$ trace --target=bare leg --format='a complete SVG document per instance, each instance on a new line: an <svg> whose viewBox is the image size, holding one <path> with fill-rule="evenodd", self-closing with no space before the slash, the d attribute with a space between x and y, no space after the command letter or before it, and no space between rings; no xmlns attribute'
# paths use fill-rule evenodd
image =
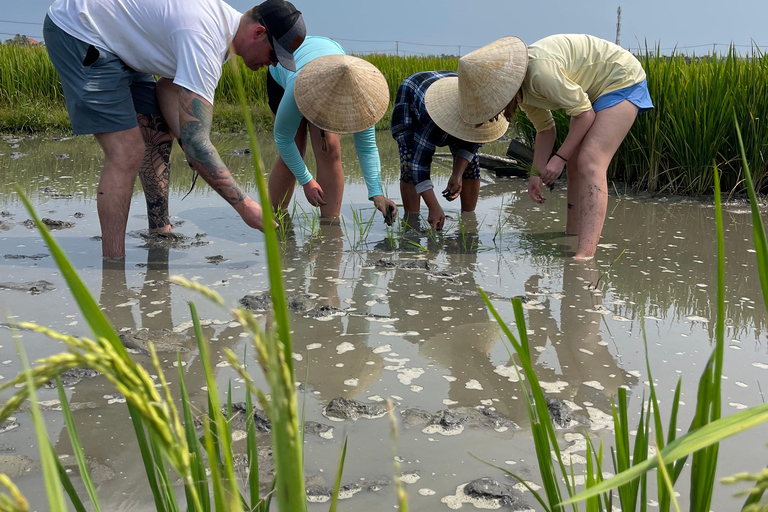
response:
<svg viewBox="0 0 768 512"><path fill-rule="evenodd" d="M583 139L578 162L579 174L579 240L575 258L579 259L590 258L594 256L604 222L607 206L607 168L613 156L631 127L639 109L633 104L626 100L614 106L597 113L594 123Z"/></svg>
<svg viewBox="0 0 768 512"><path fill-rule="evenodd" d="M325 132L323 137L320 129L309 123L309 131L317 167L317 181L323 191L326 205L320 207L321 218L339 218L344 188L344 176L341 161L340 136L334 133Z"/></svg>
<svg viewBox="0 0 768 512"><path fill-rule="evenodd" d="M566 227L565 231L566 235L579 235L579 186L580 186L578 161L581 148L581 143L569 160L569 162L566 166L567 180L567 200Z"/></svg>
<svg viewBox="0 0 768 512"><path fill-rule="evenodd" d="M268 189L270 200L274 210L286 209L290 203L296 183L296 179L294 175L279 155L269 176L268 185ZM305 154L307 135L307 123L304 119L299 127L295 138L295 142L303 159Z"/></svg>
<svg viewBox="0 0 768 512"><path fill-rule="evenodd" d="M170 131L174 138L179 139L180 135L179 102L179 86L173 83L172 80L165 78L160 78L157 82L155 87L158 103L162 114L167 124Z"/></svg>
<svg viewBox="0 0 768 512"><path fill-rule="evenodd" d="M135 151L137 147L144 147L144 143L139 127L118 132L94 134L105 153L105 160L98 187L97 206L102 234L102 253L104 257L125 257L125 233L134 183L143 159L143 153Z"/></svg>
<svg viewBox="0 0 768 512"><path fill-rule="evenodd" d="M478 200L480 187L480 179L462 179L462 189L460 194L461 206L462 212L474 212L476 208Z"/></svg>
<svg viewBox="0 0 768 512"><path fill-rule="evenodd" d="M144 191L147 205L148 223L150 232L159 232L168 233L172 232L169 216L169 202L170 156L173 139L161 115L149 115L139 114L137 117L141 133L145 143L145 152L139 174Z"/></svg>
<svg viewBox="0 0 768 512"><path fill-rule="evenodd" d="M405 212L408 213L414 213L418 214L420 209L420 198L416 191L415 185L400 180L400 190Z"/></svg>

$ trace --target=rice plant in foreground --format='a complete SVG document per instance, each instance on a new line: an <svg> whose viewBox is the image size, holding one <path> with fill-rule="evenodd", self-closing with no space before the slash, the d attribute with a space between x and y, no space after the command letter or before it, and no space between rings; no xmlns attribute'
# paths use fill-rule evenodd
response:
<svg viewBox="0 0 768 512"><path fill-rule="evenodd" d="M721 418L721 384L723 361L725 314L725 272L720 180L715 164L714 174L717 245L717 313L715 346L699 381L695 415L685 435L677 437L677 421L681 384L679 380L676 388L665 440L663 422L650 365L646 342L646 362L650 387L649 409L641 411L634 448L629 443L631 428L628 422L628 407L625 389L619 389L618 403L613 404L614 430L613 464L617 475L604 481L602 477L602 449L596 451L588 439L585 475L585 490L577 494L572 483L574 475L566 470L542 389L539 385L532 364L520 298L512 299L519 340L512 334L482 290L484 300L513 347L530 387L530 396L521 378L524 389L545 496L532 492L541 505L548 511L568 506L576 512L579 501L586 501L587 510L612 510L612 490L617 488L621 511L648 510L646 473L658 467L657 486L659 510L669 512L672 506L680 510L673 489L691 455L689 510L693 512L708 512L711 507L718 457L718 443L723 439L768 421L768 403ZM758 267L765 300L768 309L768 243L759 213L746 155L742 145L741 150L747 187L751 200ZM757 483L745 493L749 497L741 510L753 512L766 509L759 503L768 484L768 472L764 471L756 475L742 473L724 480L729 483L748 481ZM523 479L501 468L497 468L524 483ZM650 448L656 449L656 457L648 457ZM564 499L560 482L564 482L567 495ZM741 144L741 133L736 122L736 133ZM651 420L654 428L654 438L650 434ZM556 464L550 456L550 451L555 455Z"/></svg>

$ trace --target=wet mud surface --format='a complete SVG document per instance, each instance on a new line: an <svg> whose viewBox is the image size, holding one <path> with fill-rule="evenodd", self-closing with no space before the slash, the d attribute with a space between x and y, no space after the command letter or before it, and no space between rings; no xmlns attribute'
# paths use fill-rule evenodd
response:
<svg viewBox="0 0 768 512"><path fill-rule="evenodd" d="M564 234L567 190L559 183L543 206L529 200L524 181L484 175L476 214L461 214L458 203L441 202L447 217L444 233L430 233L424 218L388 228L377 212L363 242L357 239L354 215L366 221L373 213L350 140L343 139L346 185L342 213L347 225L312 225L312 209L297 189L280 249L292 334L292 355L305 429L305 460L310 510L326 510L343 439L349 438L339 510L390 511L396 502L394 480L404 484L412 509L426 512L462 509L538 510L535 500L520 484L469 455L511 470L533 486L540 485L520 377L522 373L505 345L503 329L488 310L481 288L509 330L520 336L510 299L522 299L531 357L548 402L560 445L580 475L587 441L612 443L611 401L620 388L627 388L631 419L637 418L647 393L646 341L655 383L667 406L679 378L683 383L678 425L688 425L694 412L696 384L713 347L715 320L714 210L709 199L660 198L611 192L605 230L594 262L577 263L567 257L577 240ZM234 444L239 478L245 478L245 384L222 353L229 348L245 363L257 386L269 394L250 341L226 310L244 306L269 331L273 317L262 236L244 225L234 210L201 182L183 202L191 181L182 158L175 150L170 211L175 233L170 236L148 234L144 199L138 187L132 201L124 261L101 260L96 197L100 159L92 138L1 140L0 145L17 146L0 152L0 321L0 387L22 372L11 325L27 320L75 336L93 337L39 233L24 222L28 218L10 183L19 182L43 218L54 220L55 236L134 358L155 376L148 353L151 342L176 400L181 368L196 419L207 413L207 389L188 304L195 302L220 391L232 386ZM762 403L768 368L766 314L759 287L748 205L740 200L724 205L726 257L726 347L723 389L723 415ZM97 473L104 508L153 509L124 398L104 377L79 368L61 375L90 463ZM9 473L38 510L45 510L34 431L27 402L0 426L0 471ZM723 443L717 477L762 469L765 457L752 439L765 439L768 429L759 429ZM57 390L50 384L39 389L40 404L53 445L77 481L73 452L65 429ZM215 141L233 173L252 197L257 196L245 140L231 136ZM259 406L252 414L258 434L260 478L267 483L273 472L269 420ZM384 186L398 203L398 149L386 134L379 134ZM18 334L31 361L64 352L65 344L24 330ZM214 305L199 294L171 283L173 274L211 288L223 297L226 309ZM713 509L730 510L732 489L717 490ZM437 166L432 170L436 188L444 187L450 172ZM275 158L274 146L265 138L262 156L269 169ZM391 440L388 401L400 434L396 443ZM16 387L0 390L0 405L11 398ZM734 460L728 453L755 453ZM483 147L502 155L505 148Z"/></svg>

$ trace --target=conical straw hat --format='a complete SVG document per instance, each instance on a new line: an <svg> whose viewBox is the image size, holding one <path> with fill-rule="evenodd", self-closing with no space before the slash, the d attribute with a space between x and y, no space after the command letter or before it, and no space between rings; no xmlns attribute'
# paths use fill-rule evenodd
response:
<svg viewBox="0 0 768 512"><path fill-rule="evenodd" d="M444 77L430 85L425 95L425 103L428 114L439 127L449 134L461 140L478 143L490 142L499 138L506 132L509 124L503 116L499 116L496 120L485 122L481 124L464 122L461 118L458 111L458 92L459 82L457 77Z"/></svg>
<svg viewBox="0 0 768 512"><path fill-rule="evenodd" d="M480 48L460 58L458 64L459 92L459 111L463 120L472 123L479 123L489 120L504 110L517 93L525 77L528 62L527 47L521 39L514 36L507 36Z"/></svg>
<svg viewBox="0 0 768 512"><path fill-rule="evenodd" d="M389 92L386 80L380 71L373 65L359 58L346 55L327 55L313 60L304 66L298 73L294 87L294 97L300 111L307 120L321 129L334 133L356 133L374 126L383 116L389 104Z"/></svg>

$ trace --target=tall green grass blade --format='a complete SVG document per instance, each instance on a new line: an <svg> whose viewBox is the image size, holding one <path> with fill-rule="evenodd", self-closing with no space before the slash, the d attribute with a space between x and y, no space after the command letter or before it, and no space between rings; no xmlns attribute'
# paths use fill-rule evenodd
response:
<svg viewBox="0 0 768 512"><path fill-rule="evenodd" d="M332 497L331 506L330 504L329 512L336 512L343 471L343 467L344 469L348 440L346 435L345 437L343 445L338 464L337 469Z"/></svg>
<svg viewBox="0 0 768 512"><path fill-rule="evenodd" d="M185 490L189 512L210 512L210 499L207 479L204 461L194 424L194 420L190 406L190 401L185 381L183 367L181 363L181 358L178 352L177 357L180 390L186 442L190 455L190 463L199 502L200 500L201 510L197 510L190 489Z"/></svg>
<svg viewBox="0 0 768 512"><path fill-rule="evenodd" d="M134 365L111 324L85 285L64 253L47 228L42 222L26 196L17 184L16 189L18 194L41 233L77 304L95 337L106 339L130 366ZM165 512L156 478L153 470L152 459L145 437L143 423L139 412L132 405L128 404L129 413L131 417L151 490L154 498L157 512Z"/></svg>
<svg viewBox="0 0 768 512"><path fill-rule="evenodd" d="M87 511L71 480L67 471L60 459L56 456L57 467L58 473L61 480L63 489L67 494L76 511L79 512L87 512ZM51 442L51 450L55 452L55 448ZM0 511L4 511L1 501L0 503ZM2 499L2 495L0 495L0 499Z"/></svg>
<svg viewBox="0 0 768 512"><path fill-rule="evenodd" d="M269 369L267 374L274 402L270 416L273 426L273 450L275 461L278 506L282 511L303 512L307 509L303 469L303 446L300 441L300 427L298 423L290 322L282 273L280 247L275 227L274 217L264 176L264 168L248 106L242 75L235 59L230 59L238 101L241 107L250 143L255 176L263 212L263 221L270 287L273 305L276 338L269 339L267 343L271 354L270 360L266 362ZM281 357L276 354L282 352Z"/></svg>
<svg viewBox="0 0 768 512"><path fill-rule="evenodd" d="M259 487L260 483L259 474L258 451L255 429L255 420L252 412L253 410L252 397L250 389L246 388L246 409L249 413L246 419L246 431L247 453L249 472L248 484L249 490L250 506L253 510L260 501L260 491Z"/></svg>
<svg viewBox="0 0 768 512"><path fill-rule="evenodd" d="M214 508L217 512L229 510L225 507L226 501L224 495L225 486L221 476L221 466L217 463L212 462L209 464L214 502ZM214 441L211 428L211 422L210 418L206 416L203 420L204 426L204 439L206 450L209 455L215 452L214 445Z"/></svg>
<svg viewBox="0 0 768 512"><path fill-rule="evenodd" d="M734 123L736 130L740 152L742 157L742 162L744 173L744 177L752 211L752 218L755 250L757 259L757 265L762 291L763 297L768 299L768 242L759 209L759 203L756 196L755 189L751 174L737 117L734 110ZM768 311L768 300L764 302Z"/></svg>
<svg viewBox="0 0 768 512"><path fill-rule="evenodd" d="M512 302L520 341L514 336L482 289L480 293L487 307L514 348L529 384L533 398L531 404L521 378L521 383L526 398L542 483L549 502L553 506L561 502L562 498L559 481L555 467L551 459L551 452L555 453L560 473L564 479L568 495L572 496L575 492L572 481L567 477L568 473L562 458L554 428L547 408L545 395L540 385L531 360L521 299L513 297ZM575 512L578 508L573 502L572 506Z"/></svg>
<svg viewBox="0 0 768 512"><path fill-rule="evenodd" d="M89 468L68 400L59 376L56 379L59 397L68 434L78 466L81 478L94 508L96 512L100 512L101 508L91 476Z"/></svg>
<svg viewBox="0 0 768 512"><path fill-rule="evenodd" d="M17 349L27 381L27 388L31 405L30 414L32 419L39 448L45 489L50 512L66 512L67 508L65 503L57 465L57 457L48 437L43 418L38 404L35 386L32 377L32 373L24 350L18 337L16 343Z"/></svg>
<svg viewBox="0 0 768 512"><path fill-rule="evenodd" d="M657 451L657 458L659 463L658 467L660 472L662 476L662 480L666 490L667 494L670 496L676 512L680 512L680 508L675 495L674 486L669 474L667 470L667 466L664 462L660 452Z"/></svg>
<svg viewBox="0 0 768 512"><path fill-rule="evenodd" d="M232 419L232 387L231 378L228 383L227 400L227 419L230 420Z"/></svg>
<svg viewBox="0 0 768 512"><path fill-rule="evenodd" d="M221 465L220 477L228 490L225 500L233 512L242 511L242 502L234 472L234 464L231 446L231 435L229 424L221 412L221 406L218 396L218 390L211 366L207 342L204 336L195 304L191 301L189 305L201 360L205 374L209 404L209 418L211 418L210 433L211 441L210 446L214 451L209 453L209 461L215 455L216 461L210 463L211 469L216 465ZM207 439L205 446L209 446ZM223 454L223 461L219 458Z"/></svg>
<svg viewBox="0 0 768 512"><path fill-rule="evenodd" d="M695 429L721 417L721 384L724 344L724 317L725 313L724 300L724 247L720 182L717 166L714 164L715 212L717 248L717 315L715 332L716 338L715 349L700 380L696 411L691 430ZM709 512L715 481L719 444L714 444L693 454L691 469L691 480L696 484L691 486L690 497L690 506L693 511Z"/></svg>
<svg viewBox="0 0 768 512"><path fill-rule="evenodd" d="M160 441L154 431L148 430L149 441L153 456L155 465L155 470L157 474L159 487L165 504L166 509L170 512L179 512L179 507L166 465L163 458L163 450L161 447Z"/></svg>
<svg viewBox="0 0 768 512"><path fill-rule="evenodd" d="M763 404L753 408L740 411L730 416L709 423L696 430L692 431L670 443L660 451L663 460L670 462L676 460L768 421L768 404ZM600 493L605 492L638 478L643 474L657 467L658 463L658 458L650 458L607 480L568 499L563 504L575 503Z"/></svg>
<svg viewBox="0 0 768 512"><path fill-rule="evenodd" d="M396 493L398 498L398 509L405 512L408 512L409 508L407 497L407 493L404 488L402 480L400 477L401 473L399 459L397 456L397 440L398 436L397 423L392 402L388 400L387 402L388 417L390 424L390 432L394 456L393 459L393 463L395 479L394 480Z"/></svg>
<svg viewBox="0 0 768 512"><path fill-rule="evenodd" d="M153 498L157 512L167 512L155 471L153 459L146 436L142 419L139 412L131 405L127 403L130 416L136 437L149 485L152 492Z"/></svg>

